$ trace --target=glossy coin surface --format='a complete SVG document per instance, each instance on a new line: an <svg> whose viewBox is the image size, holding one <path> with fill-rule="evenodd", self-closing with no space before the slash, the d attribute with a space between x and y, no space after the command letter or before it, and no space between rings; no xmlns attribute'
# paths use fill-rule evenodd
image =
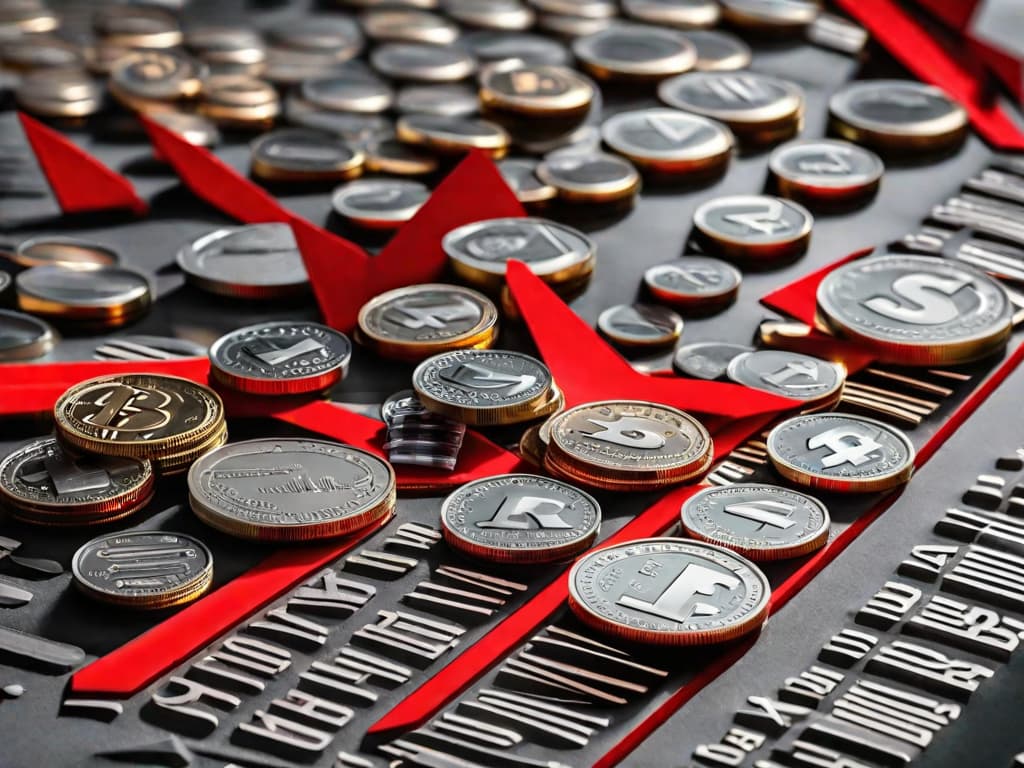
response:
<svg viewBox="0 0 1024 768"><path fill-rule="evenodd" d="M188 477L191 508L203 522L226 533L244 538L271 541L302 541L343 535L380 521L393 511L395 492L394 471L388 463L367 452L332 442L288 438L246 441L230 444L208 453L192 465Z"/></svg>
<svg viewBox="0 0 1024 768"><path fill-rule="evenodd" d="M494 562L522 564L538 564L567 559L588 548L597 535L601 520L600 507L593 497L563 482L530 474L509 474L478 480L461 487L445 499L441 511L442 532L451 546L472 556Z"/></svg>
<svg viewBox="0 0 1024 768"><path fill-rule="evenodd" d="M353 58L361 52L364 43L363 34L355 20L335 14L307 14L294 17L278 22L267 30L267 36L271 44L296 51L314 54L324 54L340 61L345 61Z"/></svg>
<svg viewBox="0 0 1024 768"><path fill-rule="evenodd" d="M724 548L685 539L658 538L631 541L597 550L587 555L574 565L569 577L569 606L579 619L592 628L621 639L665 646L692 646L724 642L760 629L767 617L771 589L767 578L752 562Z"/></svg>
<svg viewBox="0 0 1024 768"><path fill-rule="evenodd" d="M250 225L217 230L201 237L178 252L176 262L189 279L204 290L223 295L251 298L273 297L303 293L309 288L308 276L291 229L288 225L275 223Z"/></svg>
<svg viewBox="0 0 1024 768"><path fill-rule="evenodd" d="M564 44L538 34L482 30L466 33L459 42L468 48L479 61L489 63L547 65L567 65L572 63L572 56Z"/></svg>
<svg viewBox="0 0 1024 768"><path fill-rule="evenodd" d="M345 376L353 349L347 336L324 325L302 321L283 321L266 323L245 327L221 337L211 347L209 353L214 378L235 389L256 394L293 394L321 391L331 386Z"/></svg>
<svg viewBox="0 0 1024 768"><path fill-rule="evenodd" d="M516 158L503 160L498 163L498 168L504 180L516 195L517 199L525 205L541 205L554 199L557 195L557 190L552 186L541 181L536 174L538 162L531 159L522 159Z"/></svg>
<svg viewBox="0 0 1024 768"><path fill-rule="evenodd" d="M752 58L752 50L741 38L721 30L691 30L686 32L686 36L696 48L697 56L695 67L698 71L733 71L748 68Z"/></svg>
<svg viewBox="0 0 1024 768"><path fill-rule="evenodd" d="M434 155L404 144L393 138L373 139L363 147L365 158L365 168L367 172L404 176L423 176L435 172L439 166L438 160Z"/></svg>
<svg viewBox="0 0 1024 768"><path fill-rule="evenodd" d="M805 252L813 224L813 217L808 210L796 202L766 195L736 195L711 199L703 204L694 212L694 225L701 243L716 253L741 260L776 259L790 258Z"/></svg>
<svg viewBox="0 0 1024 768"><path fill-rule="evenodd" d="M799 30L813 23L821 13L821 4L815 0L737 0L721 0L723 19L734 25L754 31L766 32L777 31Z"/></svg>
<svg viewBox="0 0 1024 768"><path fill-rule="evenodd" d="M622 0L622 9L627 16L646 23L672 26L688 29L713 26L719 20L720 12L718 3L713 0Z"/></svg>
<svg viewBox="0 0 1024 768"><path fill-rule="evenodd" d="M719 380L726 376L729 363L737 356L754 351L752 347L721 342L701 342L678 347L674 354L672 363L674 370L685 376L706 380Z"/></svg>
<svg viewBox="0 0 1024 768"><path fill-rule="evenodd" d="M351 146L361 148L372 142L393 137L394 127L390 118L380 114L371 114L352 112L340 112L317 108L293 96L286 101L285 109L287 121L307 128L332 133Z"/></svg>
<svg viewBox="0 0 1024 768"><path fill-rule="evenodd" d="M125 531L120 533L104 535L85 544L76 553L72 561L72 571L78 586L89 595L106 602L143 608L162 608L183 603L198 597L212 583L213 557L209 549L198 539L179 533Z"/></svg>
<svg viewBox="0 0 1024 768"><path fill-rule="evenodd" d="M46 266L51 265L74 269L87 269L96 267L117 265L119 261L118 252L111 247L75 238L52 236L30 238L22 242L11 256L15 262L24 267Z"/></svg>
<svg viewBox="0 0 1024 768"><path fill-rule="evenodd" d="M454 43L459 36L459 27L443 16L422 10L397 8L386 8L369 11L363 15L361 20L363 29L367 36L379 42L388 41L418 43L427 43L444 46Z"/></svg>
<svg viewBox="0 0 1024 768"><path fill-rule="evenodd" d="M263 135L253 143L251 160L253 173L264 180L291 181L311 181L329 179L349 179L362 173L363 154L329 134L303 129L282 129Z"/></svg>
<svg viewBox="0 0 1024 768"><path fill-rule="evenodd" d="M798 121L804 102L802 90L793 83L769 76L747 72L691 72L661 83L658 90L659 98L670 106L724 122L736 131L747 133L753 130L766 130L779 124Z"/></svg>
<svg viewBox="0 0 1024 768"><path fill-rule="evenodd" d="M693 311L714 311L732 302L735 298L742 281L741 273L731 265L723 261L708 257L688 256L669 264L657 265L646 270L643 278L646 289L657 300L677 308Z"/></svg>
<svg viewBox="0 0 1024 768"><path fill-rule="evenodd" d="M588 80L567 67L546 65L524 65L512 67L491 67L483 71L480 80L480 97L485 107L546 116L572 113L585 112L593 100L594 89Z"/></svg>
<svg viewBox="0 0 1024 768"><path fill-rule="evenodd" d="M0 61L9 68L21 72L26 72L43 68L77 68L82 65L83 59L80 47L56 38L44 35L29 35L4 41L0 48Z"/></svg>
<svg viewBox="0 0 1024 768"><path fill-rule="evenodd" d="M691 537L727 548L755 561L771 561L803 556L824 546L829 536L830 517L827 508L818 500L805 494L775 485L743 483L728 486L707 488L683 502L681 512L682 526Z"/></svg>
<svg viewBox="0 0 1024 768"><path fill-rule="evenodd" d="M185 46L201 59L211 65L227 67L259 67L266 62L266 47L260 34L254 30L244 27L219 26L191 27L187 32L185 38Z"/></svg>
<svg viewBox="0 0 1024 768"><path fill-rule="evenodd" d="M597 323L598 330L615 344L625 347L655 347L674 344L683 332L683 320L678 314L669 309L656 306L635 304L613 306L603 311L599 316Z"/></svg>
<svg viewBox="0 0 1024 768"><path fill-rule="evenodd" d="M359 225L374 228L394 228L411 219L430 197L430 190L420 182L394 179L362 179L347 184L335 190L332 196L332 206L335 212Z"/></svg>
<svg viewBox="0 0 1024 768"><path fill-rule="evenodd" d="M308 79L301 84L301 97L316 107L329 110L365 113L375 113L382 112L390 108L394 99L394 93L388 84L372 74L358 75L350 74Z"/></svg>
<svg viewBox="0 0 1024 768"><path fill-rule="evenodd" d="M601 135L607 145L645 169L674 173L696 173L720 171L727 162L734 143L732 133L722 124L702 117L671 109L644 109L617 114L605 121L601 128Z"/></svg>
<svg viewBox="0 0 1024 768"><path fill-rule="evenodd" d="M613 155L598 152L578 154L567 152L550 154L539 165L536 172L541 181L557 188L560 197L568 202L587 203L611 202L634 197L640 185L640 177L635 167L626 159Z"/></svg>
<svg viewBox="0 0 1024 768"><path fill-rule="evenodd" d="M445 46L415 43L385 43L374 50L370 57L370 64L381 74L392 79L428 82L452 82L461 80L472 75L476 68L476 61L470 54L456 46Z"/></svg>
<svg viewBox="0 0 1024 768"><path fill-rule="evenodd" d="M15 97L21 107L32 113L43 117L66 118L75 118L84 117L98 112L102 106L102 90L91 75L81 70L74 69L46 68L25 74L15 92Z"/></svg>
<svg viewBox="0 0 1024 768"><path fill-rule="evenodd" d="M201 114L216 123L239 128L266 128L280 115L281 105L277 92L269 82L244 75L216 75L208 78L203 83L201 99L197 107Z"/></svg>
<svg viewBox="0 0 1024 768"><path fill-rule="evenodd" d="M880 158L871 151L844 141L824 139L820 140L797 140L775 148L769 159L769 168L783 196L807 201L825 203L870 195L876 190L884 172L884 166Z"/></svg>
<svg viewBox="0 0 1024 768"><path fill-rule="evenodd" d="M599 79L618 80L657 80L682 73L692 69L696 62L696 49L684 35L673 30L651 26L628 24L618 24L600 32L576 39L573 44L573 52L588 72Z"/></svg>
<svg viewBox="0 0 1024 768"><path fill-rule="evenodd" d="M1010 332L1012 309L1005 290L990 277L970 267L945 259L906 255L884 255L851 262L830 272L819 286L817 296L819 312L829 325L840 334L864 343L882 359L906 365L954 364L980 358L1003 347Z"/></svg>
<svg viewBox="0 0 1024 768"><path fill-rule="evenodd" d="M535 20L534 10L520 0L447 0L444 6L445 13L454 20L467 26L488 30L505 30L512 31L528 29L532 26Z"/></svg>
<svg viewBox="0 0 1024 768"><path fill-rule="evenodd" d="M38 266L20 273L16 278L19 305L24 310L53 317L109 320L113 322L132 319L148 307L152 299L150 281L144 274L128 268L112 266L85 270L64 268L59 266Z"/></svg>
<svg viewBox="0 0 1024 768"><path fill-rule="evenodd" d="M445 116L467 116L476 114L481 106L476 89L464 84L453 83L443 84L408 85L401 88L396 96L395 109L402 114L427 114Z"/></svg>
<svg viewBox="0 0 1024 768"><path fill-rule="evenodd" d="M57 335L53 328L43 321L24 313L0 309L0 361L7 362L37 358L49 352L56 345Z"/></svg>
<svg viewBox="0 0 1024 768"><path fill-rule="evenodd" d="M866 492L882 490L905 483L912 473L915 454L913 445L902 432L882 422L867 418L835 413L825 413L796 416L776 426L769 434L767 441L769 457L780 474L793 482L809 487L841 492Z"/></svg>
<svg viewBox="0 0 1024 768"><path fill-rule="evenodd" d="M198 94L206 71L205 66L184 54L167 51L150 51L130 54L119 60L113 66L111 72L111 85L116 95L123 94L131 98L155 100L173 100Z"/></svg>
<svg viewBox="0 0 1024 768"><path fill-rule="evenodd" d="M409 114L400 118L397 125L397 135L400 140L410 144L418 145L443 154L463 154L473 149L484 150L497 160L507 153L511 140L509 135L500 125L476 118L425 114Z"/></svg>
<svg viewBox="0 0 1024 768"><path fill-rule="evenodd" d="M611 0L530 0L533 6L542 12L551 14L593 19L607 19L616 16L618 11L617 4Z"/></svg>
<svg viewBox="0 0 1024 768"><path fill-rule="evenodd" d="M727 373L730 379L740 384L804 402L825 404L834 402L840 396L846 377L845 369L838 364L794 352L782 350L760 350L736 357L730 362Z"/></svg>

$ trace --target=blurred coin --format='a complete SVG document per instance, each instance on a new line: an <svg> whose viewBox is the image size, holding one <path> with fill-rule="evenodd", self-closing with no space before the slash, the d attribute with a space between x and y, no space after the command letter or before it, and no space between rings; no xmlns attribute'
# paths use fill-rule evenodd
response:
<svg viewBox="0 0 1024 768"><path fill-rule="evenodd" d="M618 11L617 4L612 0L530 0L531 4L539 11L544 13L569 15L585 18L602 19L611 18L617 15Z"/></svg>
<svg viewBox="0 0 1024 768"><path fill-rule="evenodd" d="M345 75L310 79L303 82L301 88L301 95L304 100L318 108L329 110L365 113L374 113L386 111L392 105L394 93L386 83L372 75L361 76Z"/></svg>
<svg viewBox="0 0 1024 768"><path fill-rule="evenodd" d="M596 152L592 154L559 153L548 155L539 165L536 172L541 181L556 188L560 199L570 203L589 204L618 203L632 200L640 188L640 175L629 161L615 155Z"/></svg>
<svg viewBox="0 0 1024 768"><path fill-rule="evenodd" d="M552 186L541 181L536 174L538 164L537 160L505 158L498 163L498 169L506 183L516 195L519 202L527 206L536 206L540 207L554 199L557 195L557 190Z"/></svg>
<svg viewBox="0 0 1024 768"><path fill-rule="evenodd" d="M30 35L0 42L0 62L7 68L21 72L26 72L43 68L80 68L84 63L83 55L79 47L59 39L43 35Z"/></svg>
<svg viewBox="0 0 1024 768"><path fill-rule="evenodd" d="M395 109L402 114L419 113L446 116L463 116L474 115L479 111L480 103L476 89L464 84L430 84L426 85L406 85L399 90L395 102Z"/></svg>
<svg viewBox="0 0 1024 768"><path fill-rule="evenodd" d="M622 0L622 7L625 14L634 19L650 24L663 25L689 29L715 26L721 13L718 3L713 0Z"/></svg>
<svg viewBox="0 0 1024 768"><path fill-rule="evenodd" d="M683 332L683 320L678 314L667 308L648 305L635 304L633 305L617 305L604 310L599 316L597 323L598 330L616 345L629 348L642 348L659 347L674 344Z"/></svg>
<svg viewBox="0 0 1024 768"><path fill-rule="evenodd" d="M784 350L760 350L739 355L730 361L727 374L731 380L742 385L803 402L804 410L830 407L840 399L846 379L846 370L841 365L810 356Z"/></svg>
<svg viewBox="0 0 1024 768"><path fill-rule="evenodd" d="M845 141L822 139L818 140L797 140L775 148L769 159L769 168L780 195L810 204L831 205L864 200L874 195L884 172L884 166L880 158L871 151Z"/></svg>
<svg viewBox="0 0 1024 768"><path fill-rule="evenodd" d="M690 314L711 314L734 302L742 281L741 274L734 267L718 259L696 256L687 256L675 262L649 268L644 274L644 285L651 296L660 302Z"/></svg>
<svg viewBox="0 0 1024 768"><path fill-rule="evenodd" d="M705 380L720 380L726 376L729 363L737 356L753 351L752 347L721 342L701 342L678 347L673 355L673 369L682 375Z"/></svg>
<svg viewBox="0 0 1024 768"><path fill-rule="evenodd" d="M813 224L813 216L802 206L792 201L765 195L735 195L711 199L698 207L694 214L694 225L697 239L708 251L750 263L791 259L805 252L808 245Z"/></svg>
<svg viewBox="0 0 1024 768"><path fill-rule="evenodd" d="M332 206L335 212L356 224L373 229L395 229L413 217L430 197L430 190L419 182L394 179L365 179L348 183L336 189L332 195Z"/></svg>
<svg viewBox="0 0 1024 768"><path fill-rule="evenodd" d="M712 120L673 109L645 109L618 113L605 121L601 128L602 137L609 147L628 158L642 170L658 175L700 178L722 174L729 161L733 146L733 136L725 126Z"/></svg>
<svg viewBox="0 0 1024 768"><path fill-rule="evenodd" d="M423 147L441 154L462 154L474 149L486 151L492 158L499 159L507 153L510 142L509 134L500 126L486 120L470 117L458 117L424 114L408 114L400 118L396 128L398 138L403 142Z"/></svg>
<svg viewBox="0 0 1024 768"><path fill-rule="evenodd" d="M505 64L521 64L566 66L572 64L572 55L566 46L559 42L538 34L482 30L466 33L459 41L481 62Z"/></svg>
<svg viewBox="0 0 1024 768"><path fill-rule="evenodd" d="M440 167L437 158L429 153L417 150L393 138L387 138L372 141L364 146L365 167L368 172L402 176L422 176L434 173Z"/></svg>
<svg viewBox="0 0 1024 768"><path fill-rule="evenodd" d="M99 323L109 327L133 321L148 309L153 299L151 281L142 273L135 270L116 266L104 266L89 270L69 269L58 266L38 266L19 273L16 279L19 306L22 310L53 320L75 321L79 323Z"/></svg>
<svg viewBox="0 0 1024 768"><path fill-rule="evenodd" d="M43 356L55 346L57 338L56 333L50 325L30 315L4 309L0 309L0 362L8 362L33 359Z"/></svg>
<svg viewBox="0 0 1024 768"><path fill-rule="evenodd" d="M44 117L61 118L73 118L84 117L98 112L102 106L102 90L90 75L81 70L69 70L57 68L47 68L24 74L14 93L20 107L33 114Z"/></svg>
<svg viewBox="0 0 1024 768"><path fill-rule="evenodd" d="M392 122L381 114L371 114L326 110L314 106L292 93L287 99L285 106L285 118L291 124L333 134L353 147L362 147L371 142L392 137L394 133Z"/></svg>
<svg viewBox="0 0 1024 768"><path fill-rule="evenodd" d="M462 80L472 75L476 68L476 60L461 48L453 46L439 46L417 43L386 43L374 49L370 56L371 65L381 74L394 79L424 82L453 82Z"/></svg>
<svg viewBox="0 0 1024 768"><path fill-rule="evenodd" d="M103 266L112 266L118 264L120 260L118 252L111 247L89 241L76 238L57 236L43 236L29 239L21 242L15 252L10 254L10 258L21 266L29 267L53 265L71 269L90 269Z"/></svg>
<svg viewBox="0 0 1024 768"><path fill-rule="evenodd" d="M362 27L367 36L378 42L394 42L427 43L438 45L450 45L459 38L459 27L443 16L422 10L399 8L384 8L367 11L361 18Z"/></svg>
<svg viewBox="0 0 1024 768"><path fill-rule="evenodd" d="M740 38L727 32L709 29L687 31L686 36L696 48L697 58L695 69L702 71L728 71L745 69L750 65L752 54L750 47Z"/></svg>
<svg viewBox="0 0 1024 768"><path fill-rule="evenodd" d="M60 27L60 17L41 0L17 0L0 4L0 35L7 37L23 33L41 33L50 32Z"/></svg>
<svg viewBox="0 0 1024 768"><path fill-rule="evenodd" d="M116 63L124 57L136 51L136 49L104 43L97 43L85 47L82 52L86 69L93 74L108 76Z"/></svg>
<svg viewBox="0 0 1024 768"><path fill-rule="evenodd" d="M723 20L732 25L746 31L765 34L794 34L802 31L814 22L822 12L821 4L816 0L720 0Z"/></svg>
<svg viewBox="0 0 1024 768"><path fill-rule="evenodd" d="M220 133L215 124L200 115L189 113L169 111L155 113L149 116L150 119L177 134L187 142L195 146L210 148L217 145L221 139Z"/></svg>
<svg viewBox="0 0 1024 768"><path fill-rule="evenodd" d="M185 34L185 46L197 57L212 67L239 68L246 73L257 74L266 61L267 55L266 47L260 34L254 30L246 27L220 26L203 26L188 29Z"/></svg>
<svg viewBox="0 0 1024 768"><path fill-rule="evenodd" d="M155 49L172 48L181 44L183 40L182 31L176 18L170 13L162 9L137 5L119 4L94 12L92 23L93 31L96 37L106 43L136 48Z"/></svg>
<svg viewBox="0 0 1024 768"><path fill-rule="evenodd" d="M260 76L279 86L299 85L307 79L332 76L346 73L346 65L351 64L353 60L343 60L336 57L329 51L324 52L296 50L290 48L272 47L267 49L267 60Z"/></svg>
<svg viewBox="0 0 1024 768"><path fill-rule="evenodd" d="M539 29L545 32L567 38L573 38L596 33L606 29L612 24L613 19L609 17L591 18L581 16L546 13L541 13L537 19L537 25Z"/></svg>
<svg viewBox="0 0 1024 768"><path fill-rule="evenodd" d="M205 65L183 54L170 51L150 51L133 53L121 59L112 67L110 85L112 94L131 108L139 101L169 101L196 96L199 92L206 72Z"/></svg>
<svg viewBox="0 0 1024 768"><path fill-rule="evenodd" d="M281 111L280 100L274 87L264 80L242 75L215 75L207 79L203 84L198 110L204 116L218 124L236 128L254 128L261 129L272 124Z"/></svg>
<svg viewBox="0 0 1024 768"><path fill-rule="evenodd" d="M352 179L362 174L364 155L330 134L306 129L280 129L260 136L252 145L251 168L253 175L266 181L287 182L313 182Z"/></svg>
<svg viewBox="0 0 1024 768"><path fill-rule="evenodd" d="M696 49L683 34L671 29L631 24L618 24L600 32L578 38L573 42L573 51L588 73L601 80L613 80L640 81L659 80L691 70L696 62Z"/></svg>
<svg viewBox="0 0 1024 768"><path fill-rule="evenodd" d="M490 30L515 31L529 29L535 21L535 15L532 9L519 0L445 0L442 7L446 14L459 23L467 26Z"/></svg>
<svg viewBox="0 0 1024 768"><path fill-rule="evenodd" d="M315 13L296 16L277 22L267 30L267 37L271 45L306 53L328 55L339 61L346 61L359 55L364 45L363 35L358 24L352 19L334 14L321 14Z"/></svg>
<svg viewBox="0 0 1024 768"><path fill-rule="evenodd" d="M594 88L588 81L567 67L543 65L517 65L506 67L490 67L481 75L480 98L485 109L499 115L508 113L529 119L552 118L563 120L575 119L577 125L587 113L594 95Z"/></svg>

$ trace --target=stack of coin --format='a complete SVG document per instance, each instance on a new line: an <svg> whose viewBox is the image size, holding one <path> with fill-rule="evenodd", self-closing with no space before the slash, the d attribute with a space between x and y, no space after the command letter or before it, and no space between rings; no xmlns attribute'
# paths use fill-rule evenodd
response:
<svg viewBox="0 0 1024 768"><path fill-rule="evenodd" d="M332 442L306 439L283 438L245 441L221 447L210 452L192 465L188 476L189 498L192 511L207 525L235 537L268 542L300 542L346 535L385 521L394 511L396 497L395 474L390 464L369 452Z"/></svg>
<svg viewBox="0 0 1024 768"><path fill-rule="evenodd" d="M24 522L54 527L97 525L121 519L144 507L153 498L154 476L149 460L98 455L73 455L55 439L48 437L29 444L10 453L0 464L0 502L13 517Z"/></svg>
<svg viewBox="0 0 1024 768"><path fill-rule="evenodd" d="M428 357L456 349L488 349L494 345L498 334L498 312L493 302L478 292L458 286L439 284L420 284L383 293L362 307L358 317L359 328L357 340L383 357L419 362Z"/></svg>
<svg viewBox="0 0 1024 768"><path fill-rule="evenodd" d="M427 410L411 390L404 390L389 397L382 406L381 415L388 429L384 447L392 464L402 464L435 468L451 471L455 468L466 430L465 425Z"/></svg>
<svg viewBox="0 0 1024 768"><path fill-rule="evenodd" d="M159 474L172 474L185 471L194 460L226 442L227 436L223 405L218 395L209 388L178 377L146 374L126 374L94 378L71 387L57 401L54 411L58 439L65 445L82 452L122 458L148 459Z"/></svg>
<svg viewBox="0 0 1024 768"><path fill-rule="evenodd" d="M48 118L83 118L100 111L103 101L101 88L89 74L78 69L45 68L27 74L22 78L15 91L15 96L20 107L33 114Z"/></svg>
<svg viewBox="0 0 1024 768"><path fill-rule="evenodd" d="M153 298L151 282L147 276L135 270L117 266L106 266L84 269L52 265L32 267L18 274L15 280L19 307L23 310L78 331L114 328L136 321L149 310Z"/></svg>
<svg viewBox="0 0 1024 768"><path fill-rule="evenodd" d="M588 486L618 491L654 490L687 481L701 474L710 466L713 456L713 445L707 430L693 417L673 407L642 401L604 401L581 405L562 412L552 418L548 427L550 434L544 458L544 467L554 475Z"/></svg>
<svg viewBox="0 0 1024 768"><path fill-rule="evenodd" d="M518 352L502 350L456 350L427 359L414 370L412 382L417 395L427 409L461 423L473 426L494 426L528 422L547 417L564 407L564 398L545 365L531 356Z"/></svg>
<svg viewBox="0 0 1024 768"><path fill-rule="evenodd" d="M76 586L86 595L96 600L121 607L155 610L181 605L195 600L209 589L213 576L213 555L200 540L183 534L160 531L124 531L99 537L82 546L73 557L72 570Z"/></svg>
<svg viewBox="0 0 1024 768"><path fill-rule="evenodd" d="M505 127L516 139L541 140L562 135L577 128L586 117L593 101L595 89L589 81L578 73L564 66L522 64L514 67L491 65L482 72L480 78L480 100L484 115Z"/></svg>

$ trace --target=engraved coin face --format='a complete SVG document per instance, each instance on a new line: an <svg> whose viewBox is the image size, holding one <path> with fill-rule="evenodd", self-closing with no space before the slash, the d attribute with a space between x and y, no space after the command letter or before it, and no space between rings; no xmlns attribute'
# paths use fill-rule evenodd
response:
<svg viewBox="0 0 1024 768"><path fill-rule="evenodd" d="M467 33L460 39L460 43L469 49L479 61L488 63L550 65L567 65L572 63L572 56L566 47L556 40L540 35L528 33L496 31L482 29Z"/></svg>
<svg viewBox="0 0 1024 768"><path fill-rule="evenodd" d="M386 77L402 80L425 82L453 82L461 80L472 75L476 68L476 60L467 52L460 47L448 45L434 45L423 43L396 43L384 43L373 50L370 56L370 63L378 73Z"/></svg>
<svg viewBox="0 0 1024 768"><path fill-rule="evenodd" d="M644 272L644 285L652 296L663 302L679 307L716 309L732 301L738 292L742 279L740 272L728 263L711 257L687 256L673 263L653 266Z"/></svg>
<svg viewBox="0 0 1024 768"><path fill-rule="evenodd" d="M734 128L765 126L782 121L796 120L803 107L803 92L797 85L778 78L750 72L690 72L665 81L659 85L658 96L670 106L721 121Z"/></svg>
<svg viewBox="0 0 1024 768"><path fill-rule="evenodd" d="M72 561L72 570L77 586L90 596L101 601L123 606L158 609L180 604L195 599L210 586L213 572L213 555L199 539L179 533L126 531L97 538L80 547Z"/></svg>
<svg viewBox="0 0 1024 768"><path fill-rule="evenodd" d="M775 485L742 483L721 487L706 488L685 501L681 510L682 525L689 535L700 540L726 547L755 561L770 561L802 556L822 547L827 543L830 521L828 510L820 501L805 494Z"/></svg>
<svg viewBox="0 0 1024 768"><path fill-rule="evenodd" d="M837 332L870 346L882 359L912 365L964 362L990 354L1003 346L1010 331L1012 308L1005 291L995 280L972 268L950 260L920 256L889 254L850 262L830 272L818 287L817 300L820 314Z"/></svg>
<svg viewBox="0 0 1024 768"><path fill-rule="evenodd" d="M824 405L834 403L840 396L846 377L845 369L840 365L807 355L785 350L760 350L737 356L730 361L727 372L730 379L742 385L805 402Z"/></svg>
<svg viewBox="0 0 1024 768"><path fill-rule="evenodd" d="M823 139L819 140L799 140L787 143L775 149L769 159L769 168L784 194L791 197L795 191L803 197L828 199L842 193L849 194L866 192L876 187L884 172L884 166L880 158L871 151L845 141Z"/></svg>
<svg viewBox="0 0 1024 768"><path fill-rule="evenodd" d="M241 391L257 394L292 394L321 391L333 385L346 374L351 356L352 346L347 336L324 325L302 321L284 321L266 323L245 327L221 337L211 347L209 353L213 375L219 381Z"/></svg>
<svg viewBox="0 0 1024 768"><path fill-rule="evenodd" d="M696 61L696 48L682 33L661 27L621 23L596 33L578 38L573 43L573 51L577 58L590 73L601 79L635 79L656 80L685 72L693 68Z"/></svg>
<svg viewBox="0 0 1024 768"><path fill-rule="evenodd" d="M494 562L534 564L564 560L588 548L597 535L601 520L600 506L592 496L560 481L529 474L508 474L475 481L459 488L444 501L441 511L442 532L451 546L472 556Z"/></svg>
<svg viewBox="0 0 1024 768"><path fill-rule="evenodd" d="M750 260L789 257L803 252L806 248L813 224L813 217L808 210L796 202L766 195L735 195L715 198L700 205L694 213L694 225L702 243L724 255Z"/></svg>
<svg viewBox="0 0 1024 768"><path fill-rule="evenodd" d="M252 143L252 169L255 175L268 180L290 181L352 178L362 173L363 154L328 133L303 129L281 129L265 134Z"/></svg>
<svg viewBox="0 0 1024 768"><path fill-rule="evenodd" d="M716 380L725 378L729 364L736 356L754 351L749 346L719 342L702 342L681 346L674 352L672 364L675 370L682 375L707 380Z"/></svg>
<svg viewBox="0 0 1024 768"><path fill-rule="evenodd" d="M654 165L670 163L680 164L682 170L697 170L705 163L711 163L728 155L733 146L733 135L723 124L702 117L671 109L655 108L618 113L605 121L601 128L602 138L609 147L635 161Z"/></svg>
<svg viewBox="0 0 1024 768"><path fill-rule="evenodd" d="M19 312L0 309L0 361L5 362L30 359L42 356L54 347L57 337L53 328L48 324L30 315Z"/></svg>
<svg viewBox="0 0 1024 768"><path fill-rule="evenodd" d="M697 58L695 69L702 71L733 71L747 68L751 62L752 54L750 47L740 38L730 33L719 30L702 29L700 30L687 30L686 36L696 48Z"/></svg>
<svg viewBox="0 0 1024 768"><path fill-rule="evenodd" d="M690 34L696 28L712 26L718 21L720 14L719 4L713 0L622 0L622 9L627 16L646 23L667 25L687 29L687 37L691 39Z"/></svg>
<svg viewBox="0 0 1024 768"><path fill-rule="evenodd" d="M902 432L880 421L845 414L826 413L796 416L778 425L769 434L767 443L770 460L781 475L794 482L810 487L843 492L862 492L883 490L905 483L912 473L915 453L912 443Z"/></svg>
<svg viewBox="0 0 1024 768"><path fill-rule="evenodd" d="M755 565L739 555L721 547L678 538L656 538L625 542L591 552L575 564L569 576L569 605L578 618L592 628L622 639L665 646L692 646L725 642L759 629L767 618L770 587L767 578Z"/></svg>
<svg viewBox="0 0 1024 768"><path fill-rule="evenodd" d="M430 197L430 191L424 184L414 181L394 179L361 179L349 183L335 190L332 196L332 206L336 213L360 225L375 228L394 228L411 219Z"/></svg>
<svg viewBox="0 0 1024 768"><path fill-rule="evenodd" d="M393 511L395 496L395 479L393 470L387 462L367 452L333 442L299 439L264 439L230 444L208 453L192 465L188 477L191 508L203 522L226 533L244 538L271 541L301 541L344 535L380 521Z"/></svg>
<svg viewBox="0 0 1024 768"><path fill-rule="evenodd" d="M636 304L614 306L603 311L599 316L597 324L599 331L614 343L626 347L655 347L673 344L683 332L683 320L676 312L664 307Z"/></svg>
<svg viewBox="0 0 1024 768"><path fill-rule="evenodd" d="M527 410L551 389L552 381L550 372L542 362L526 354L503 350L457 350L432 357L420 364L413 373L413 386L421 400L430 408L442 413L453 408L471 417L473 411L504 410L508 411Z"/></svg>

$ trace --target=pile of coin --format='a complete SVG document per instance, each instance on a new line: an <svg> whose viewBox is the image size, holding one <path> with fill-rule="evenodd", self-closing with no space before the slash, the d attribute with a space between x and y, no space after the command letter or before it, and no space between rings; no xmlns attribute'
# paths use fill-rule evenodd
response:
<svg viewBox="0 0 1024 768"><path fill-rule="evenodd" d="M467 426L427 410L412 391L404 390L393 395L386 400L381 409L381 416L387 427L386 441L384 447L392 464L400 464L431 467L451 471L455 468Z"/></svg>
<svg viewBox="0 0 1024 768"><path fill-rule="evenodd" d="M134 322L148 312L153 300L153 289L150 279L140 271L120 266L70 267L55 264L46 266L36 266L19 273L15 279L19 309L78 332L112 329Z"/></svg>

